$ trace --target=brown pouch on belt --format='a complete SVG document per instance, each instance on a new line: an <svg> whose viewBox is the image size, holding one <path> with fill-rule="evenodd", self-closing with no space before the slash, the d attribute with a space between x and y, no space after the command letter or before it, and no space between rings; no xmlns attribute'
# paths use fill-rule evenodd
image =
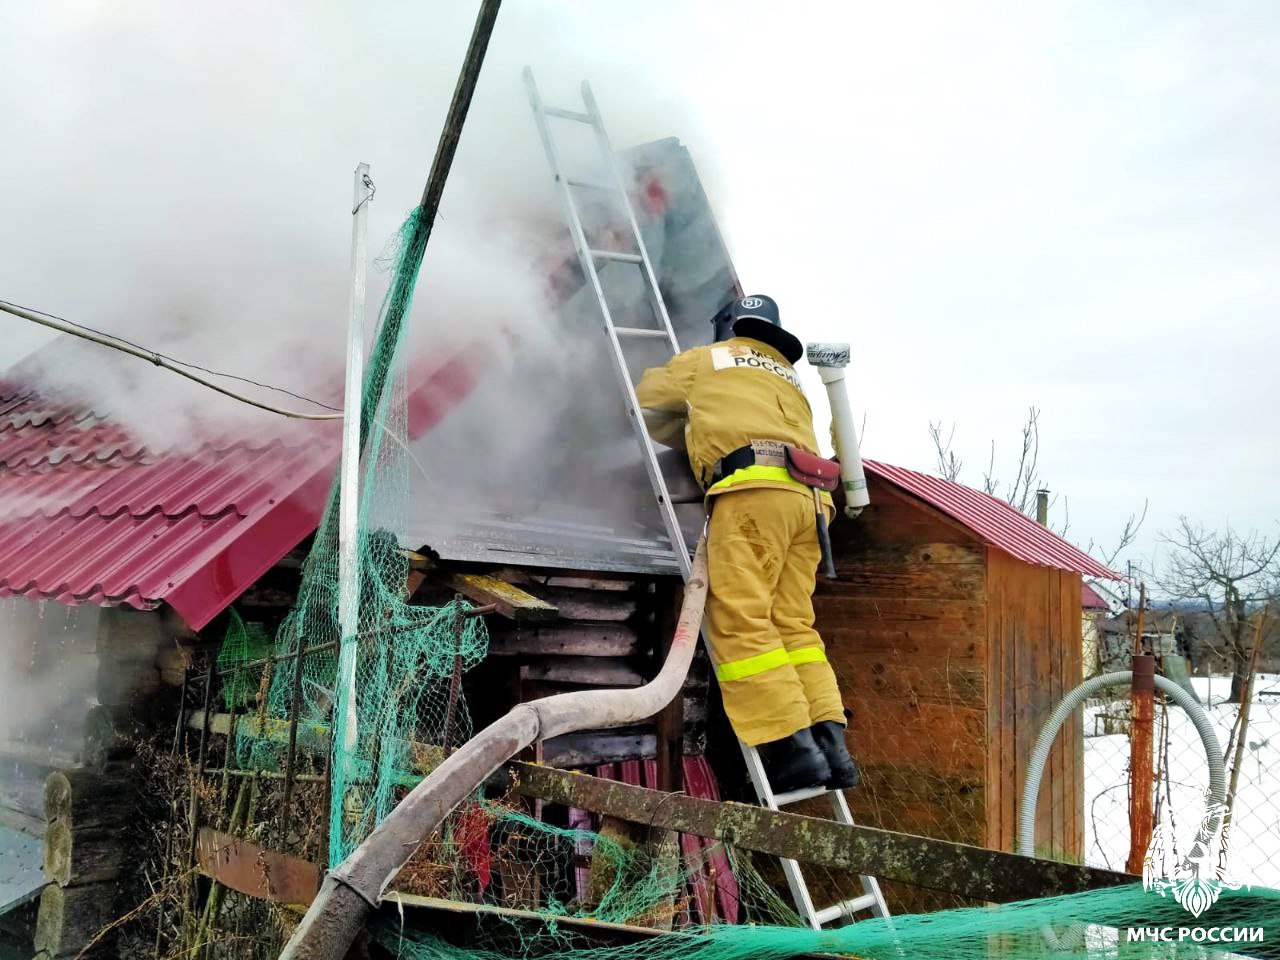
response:
<svg viewBox="0 0 1280 960"><path fill-rule="evenodd" d="M786 449L786 464L789 475L794 479L807 486L828 492L836 489L840 482L840 464L833 460L829 460L789 445Z"/></svg>

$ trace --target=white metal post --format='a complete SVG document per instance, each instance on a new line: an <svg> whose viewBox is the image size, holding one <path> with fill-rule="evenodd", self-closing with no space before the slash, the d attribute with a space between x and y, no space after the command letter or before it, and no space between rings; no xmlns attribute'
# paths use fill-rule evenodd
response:
<svg viewBox="0 0 1280 960"><path fill-rule="evenodd" d="M335 748L339 745L347 758L354 749L358 738L356 699L356 660L359 613L359 545L358 541L360 432L364 363L364 322L366 294L368 201L371 196L368 176L369 164L361 162L355 169L352 208L352 231L343 432L339 485L339 625L341 638L336 683L340 707L335 713ZM341 848L341 813L348 771L345 764L335 764L333 769L335 790L331 818L330 861Z"/></svg>

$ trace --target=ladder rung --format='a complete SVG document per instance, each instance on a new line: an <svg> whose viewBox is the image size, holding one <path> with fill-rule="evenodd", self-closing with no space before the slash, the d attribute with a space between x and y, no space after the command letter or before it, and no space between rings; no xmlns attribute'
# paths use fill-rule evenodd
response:
<svg viewBox="0 0 1280 960"><path fill-rule="evenodd" d="M669 339L669 334L664 330L644 328L622 327L616 327L615 330L618 336L624 336L642 338L656 338ZM825 789L821 792L826 792Z"/></svg>
<svg viewBox="0 0 1280 960"><path fill-rule="evenodd" d="M819 925L823 926L845 916L851 917L858 912L870 909L875 906L877 902L875 896L870 893L865 895L842 902L820 910L816 911L815 918Z"/></svg>
<svg viewBox="0 0 1280 960"><path fill-rule="evenodd" d="M589 114L575 111L552 107L544 107L543 112L549 116L594 125L594 118Z"/></svg>
<svg viewBox="0 0 1280 960"><path fill-rule="evenodd" d="M823 796L829 793L829 788L822 786L816 786L782 793L774 795L775 803L780 807L816 797Z"/></svg>
<svg viewBox="0 0 1280 960"><path fill-rule="evenodd" d="M573 179L566 179L568 186L577 188L595 190L605 192L617 193L620 192L616 186L612 185L598 183Z"/></svg>
<svg viewBox="0 0 1280 960"><path fill-rule="evenodd" d="M593 249L589 251L590 255L595 258L607 260L611 260L628 263L640 264L642 260L639 254Z"/></svg>

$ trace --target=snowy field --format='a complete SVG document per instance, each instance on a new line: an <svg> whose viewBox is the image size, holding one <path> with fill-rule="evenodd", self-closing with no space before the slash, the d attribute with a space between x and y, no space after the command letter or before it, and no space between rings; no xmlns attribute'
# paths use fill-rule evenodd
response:
<svg viewBox="0 0 1280 960"><path fill-rule="evenodd" d="M1259 675L1256 682L1229 836L1228 870L1233 880L1280 889L1280 675ZM1087 705L1084 716L1086 785L1085 790L1086 862L1093 866L1123 869L1129 846L1128 793L1129 738L1123 734L1093 736L1096 716L1105 708ZM1208 773L1200 738L1188 715L1171 703L1167 710L1167 751L1163 749L1165 711L1157 704L1155 733L1157 758L1167 755L1168 781L1161 784L1158 812L1163 817L1165 808L1172 811L1177 837L1191 836L1203 810ZM1194 688L1210 714L1221 747L1224 751L1239 707L1222 702L1229 693L1229 677L1192 678ZM1116 688L1108 697L1126 698L1122 688ZM1117 699L1117 708L1125 708L1127 699Z"/></svg>

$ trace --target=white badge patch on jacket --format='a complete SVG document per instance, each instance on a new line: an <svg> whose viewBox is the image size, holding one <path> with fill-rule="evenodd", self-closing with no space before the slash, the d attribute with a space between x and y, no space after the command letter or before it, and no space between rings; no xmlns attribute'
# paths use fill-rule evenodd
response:
<svg viewBox="0 0 1280 960"><path fill-rule="evenodd" d="M711 351L714 369L718 370L743 368L765 370L785 380L803 393L798 376L792 368L779 362L767 354L745 345L722 346L713 346Z"/></svg>

